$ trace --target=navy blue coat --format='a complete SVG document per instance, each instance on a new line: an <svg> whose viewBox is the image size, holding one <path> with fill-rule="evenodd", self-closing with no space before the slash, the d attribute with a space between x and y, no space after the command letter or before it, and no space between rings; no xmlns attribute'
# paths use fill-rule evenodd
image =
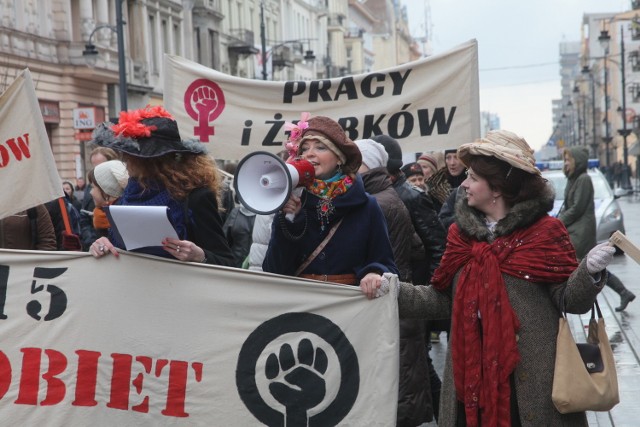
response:
<svg viewBox="0 0 640 427"><path fill-rule="evenodd" d="M315 208L321 199L305 190L302 195L302 208L292 223L285 219L281 211L276 214L272 227L272 235L263 265L263 271L292 276L296 270L319 245L332 227L340 218L344 218L339 228L323 250L302 273L327 275L346 274L355 274L359 280L370 272L387 272L398 274L393 255L386 224L382 211L374 198L366 193L361 177L358 175L350 189L344 194L333 198L334 213L330 218L330 222L323 231Z"/></svg>

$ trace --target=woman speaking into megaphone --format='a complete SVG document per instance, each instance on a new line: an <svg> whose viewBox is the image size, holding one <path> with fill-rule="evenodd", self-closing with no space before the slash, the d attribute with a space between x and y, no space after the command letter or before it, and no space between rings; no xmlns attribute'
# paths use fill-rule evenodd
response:
<svg viewBox="0 0 640 427"><path fill-rule="evenodd" d="M349 285L358 285L365 290L378 287L383 273L398 273L395 263L384 217L380 208L374 198L366 193L361 177L356 173L362 161L362 156L357 146L350 140L337 122L327 117L319 116L308 119L307 112L298 123L287 125L290 134L287 146L293 158L298 156L312 164L316 178L304 188L300 196L292 194L274 218L270 243L263 264L263 271Z"/></svg>

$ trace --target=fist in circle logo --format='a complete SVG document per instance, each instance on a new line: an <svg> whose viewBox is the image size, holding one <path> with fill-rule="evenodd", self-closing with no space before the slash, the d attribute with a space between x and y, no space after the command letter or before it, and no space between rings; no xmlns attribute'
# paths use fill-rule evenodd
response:
<svg viewBox="0 0 640 427"><path fill-rule="evenodd" d="M208 124L214 121L221 113L225 106L225 101L224 94L220 87L215 83L206 79L198 79L191 83L185 92L184 99L185 110L190 117L198 122L194 129L194 134L199 138L201 142L209 142L209 136L214 135L215 131L214 127Z"/></svg>
<svg viewBox="0 0 640 427"><path fill-rule="evenodd" d="M339 327L325 317L309 313L287 313L264 322L249 335L240 351L236 372L236 383L241 399L253 415L261 422L269 426L318 426L337 425L349 413L358 395L360 381L358 359L353 347Z"/></svg>

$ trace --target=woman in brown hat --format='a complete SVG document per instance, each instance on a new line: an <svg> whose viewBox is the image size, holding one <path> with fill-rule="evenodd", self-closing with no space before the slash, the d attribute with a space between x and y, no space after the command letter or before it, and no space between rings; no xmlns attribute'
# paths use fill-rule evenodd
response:
<svg viewBox="0 0 640 427"><path fill-rule="evenodd" d="M605 284L607 274L603 270L613 257L613 248L603 245L595 247L578 266L567 230L560 221L548 215L554 200L553 190L536 168L533 153L524 139L508 131L491 131L486 137L460 147L457 154L468 169L468 176L461 184L465 196L457 200L456 221L449 230L446 251L429 287L400 283L398 300L400 316L436 319L451 314L452 326L440 402L440 425L497 426L588 425L585 413L559 414L551 399L558 327L563 295L567 313L585 313L590 309L596 296Z"/></svg>
<svg viewBox="0 0 640 427"><path fill-rule="evenodd" d="M93 142L100 146L105 146L122 153L130 178L118 204L137 206L167 206L169 218L178 235L178 239L166 238L156 246L139 250L143 252L184 261L232 266L233 258L222 229L222 222L218 212L220 189L220 179L213 159L207 155L204 146L197 140L181 140L176 121L160 106L120 113L118 124L105 123L94 131ZM118 256L117 248L124 249L124 244L118 235L111 232L109 238L101 237L91 245L90 252L95 257L100 257L109 253Z"/></svg>
<svg viewBox="0 0 640 427"><path fill-rule="evenodd" d="M275 215L272 228L272 235L262 269L268 272L352 285L360 285L370 290L379 285L382 273L390 272L398 275L382 211L374 198L365 192L362 180L357 171L362 161L362 156L357 146L348 138L340 125L328 117L319 116L298 123L298 127L291 132L290 142L295 154L309 161L314 166L315 182L303 191L301 197L292 196L280 212ZM286 214L294 214L293 222L286 219Z"/></svg>

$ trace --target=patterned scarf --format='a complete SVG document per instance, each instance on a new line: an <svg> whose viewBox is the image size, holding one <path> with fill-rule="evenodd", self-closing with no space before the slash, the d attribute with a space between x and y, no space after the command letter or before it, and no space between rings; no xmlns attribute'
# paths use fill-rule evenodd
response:
<svg viewBox="0 0 640 427"><path fill-rule="evenodd" d="M317 216L320 223L321 231L323 231L329 222L329 218L335 211L332 201L335 197L346 193L353 184L353 179L347 175L337 174L327 180L323 180L315 179L313 183L308 187L308 191L317 196L320 200L316 207Z"/></svg>
<svg viewBox="0 0 640 427"><path fill-rule="evenodd" d="M511 425L510 402L511 393L509 379L520 359L515 336L520 327L519 320L510 304L502 274L524 279L534 284L551 284L565 282L577 266L576 255L565 227L555 218L544 216L531 226L497 238L491 243L474 240L462 234L455 222L449 230L446 250L431 282L436 289L443 290L451 286L455 274L461 270L453 303L452 328L452 352L454 379L457 396L464 403L467 425L471 427L482 425L507 427Z"/></svg>

